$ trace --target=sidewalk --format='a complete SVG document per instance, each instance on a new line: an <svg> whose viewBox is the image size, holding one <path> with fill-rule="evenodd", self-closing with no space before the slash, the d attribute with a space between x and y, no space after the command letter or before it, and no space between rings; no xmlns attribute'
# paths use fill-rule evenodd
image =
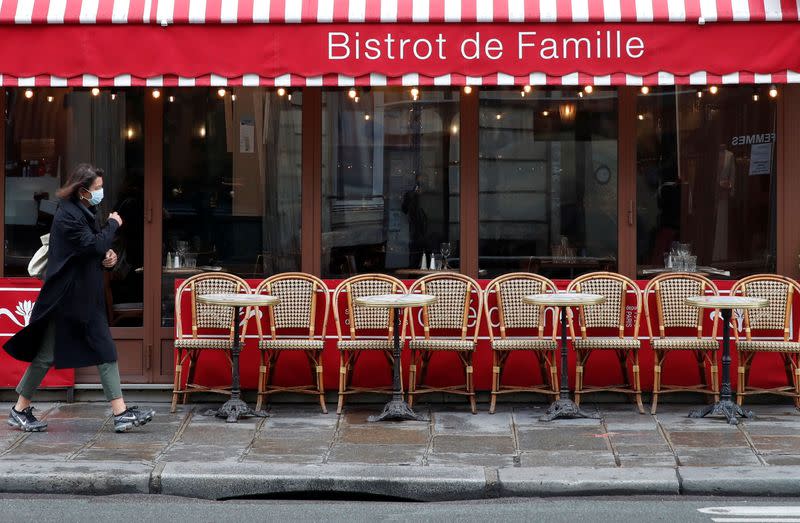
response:
<svg viewBox="0 0 800 523"><path fill-rule="evenodd" d="M83 403L42 405L41 415L50 423L48 432L25 434L6 427L0 429L0 491L79 494L160 493L213 499L295 492L353 492L420 500L473 499L500 496L647 494L795 495L800 491L800 415L790 406L751 405L758 417L733 428L720 419L690 419L685 416L695 405L663 405L657 416L639 415L631 404L584 405L601 411L604 420L558 420L549 424L537 421L546 405L501 405L493 416L484 410L473 416L461 405L420 405L417 411L430 417L430 422L368 423L366 417L379 411L381 405L353 406L344 415L322 414L313 405L272 405L268 419L251 419L232 424L202 415L207 405L188 405L171 415L167 404L156 404L156 420L134 432L115 435L106 404ZM11 404L2 404L4 416Z"/></svg>

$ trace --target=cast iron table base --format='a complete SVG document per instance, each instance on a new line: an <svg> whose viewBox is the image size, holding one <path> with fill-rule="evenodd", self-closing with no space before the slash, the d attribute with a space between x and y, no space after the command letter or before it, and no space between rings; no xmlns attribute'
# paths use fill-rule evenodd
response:
<svg viewBox="0 0 800 523"><path fill-rule="evenodd" d="M591 414L581 409L569 396L569 392L568 377L566 372L568 352L567 343L567 306L562 306L560 311L561 319L561 371L560 398L551 404L544 415L538 421L550 421L562 418L570 419L575 418L601 419L600 414Z"/></svg>

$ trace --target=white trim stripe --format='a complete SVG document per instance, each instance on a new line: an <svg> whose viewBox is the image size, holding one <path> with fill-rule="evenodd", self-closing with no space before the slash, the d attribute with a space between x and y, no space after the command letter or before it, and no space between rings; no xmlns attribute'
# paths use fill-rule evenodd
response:
<svg viewBox="0 0 800 523"><path fill-rule="evenodd" d="M348 87L353 86L385 86L389 85L420 86L430 85L443 86L485 85L490 86L554 85L575 86L591 83L597 86L611 86L620 85L637 86L702 85L723 84L728 85L747 84L800 83L800 71L783 70L772 73L733 72L710 76L706 71L697 71L685 76L662 71L644 76L628 74L596 75L574 72L560 76L549 75L544 72L533 72L523 76L514 76L507 73L499 72L484 76L465 76L458 74L447 74L435 77L430 77L416 73L406 73L399 77L388 77L379 73L356 77L340 74L325 77L321 76L304 77L299 75L286 73L275 77L264 77L251 73L229 78L215 73L195 78L170 75L145 78L124 74L109 78L86 74L71 78L54 76L20 77L0 73L1 85L32 87L65 87L69 85L89 87L125 87L134 86L175 87L210 86L214 87L237 86L290 86L295 85Z"/></svg>

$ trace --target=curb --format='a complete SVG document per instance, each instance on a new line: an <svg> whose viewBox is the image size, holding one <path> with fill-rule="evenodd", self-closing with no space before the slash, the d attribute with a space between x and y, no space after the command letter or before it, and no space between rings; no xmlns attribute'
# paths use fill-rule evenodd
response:
<svg viewBox="0 0 800 523"><path fill-rule="evenodd" d="M91 495L126 494L146 494L150 492L150 479L153 466L127 462L100 462L78 461L54 463L45 461L27 460L23 467L17 462L0 462L0 492Z"/></svg>
<svg viewBox="0 0 800 523"><path fill-rule="evenodd" d="M522 497L614 495L680 495L680 484L674 468L641 467L633 468L561 467L523 467L499 469L499 477L501 488L500 495L507 497L511 496Z"/></svg>
<svg viewBox="0 0 800 523"><path fill-rule="evenodd" d="M800 491L800 467L792 466L771 466L767 467L681 467L678 472L681 480L682 493L692 495L731 495L754 496L797 496Z"/></svg>

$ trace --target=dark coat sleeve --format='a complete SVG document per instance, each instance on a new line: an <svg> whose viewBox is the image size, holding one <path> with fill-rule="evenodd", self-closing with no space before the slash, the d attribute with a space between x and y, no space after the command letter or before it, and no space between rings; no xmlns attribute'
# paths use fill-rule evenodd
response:
<svg viewBox="0 0 800 523"><path fill-rule="evenodd" d="M87 226L85 220L79 219L69 214L65 213L63 216L61 225L66 239L75 247L77 255L84 255L97 254L102 256L111 248L115 233L119 226L116 220L109 220L100 232L95 233L91 228Z"/></svg>

